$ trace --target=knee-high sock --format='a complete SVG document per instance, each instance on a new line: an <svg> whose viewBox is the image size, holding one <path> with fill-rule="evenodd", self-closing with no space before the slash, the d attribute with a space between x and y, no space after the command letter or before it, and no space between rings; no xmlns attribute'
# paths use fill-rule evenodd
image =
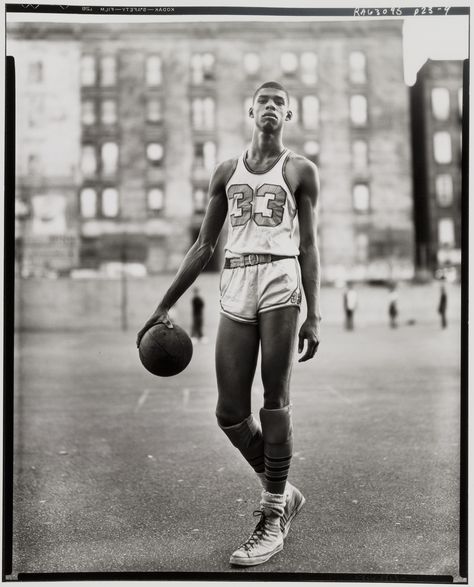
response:
<svg viewBox="0 0 474 587"><path fill-rule="evenodd" d="M269 409L261 408L260 413L264 445L264 453L266 488L268 492L276 494L284 494L292 456L293 442L290 405L283 408L273 409Z"/></svg>
<svg viewBox="0 0 474 587"><path fill-rule="evenodd" d="M255 471L260 478L265 470L264 460L263 437L259 424L252 414L250 416L238 424L229 426L223 426L218 422L220 427L228 437L232 443L242 454L247 461Z"/></svg>

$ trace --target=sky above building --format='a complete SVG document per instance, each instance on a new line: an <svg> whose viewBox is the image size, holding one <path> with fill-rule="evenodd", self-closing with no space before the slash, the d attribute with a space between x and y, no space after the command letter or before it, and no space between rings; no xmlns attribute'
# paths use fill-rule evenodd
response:
<svg viewBox="0 0 474 587"><path fill-rule="evenodd" d="M468 16L446 16L416 17L405 17L403 29L405 82L409 85L413 85L416 81L416 73L428 59L439 60L451 60L464 59L468 57L469 25Z"/></svg>

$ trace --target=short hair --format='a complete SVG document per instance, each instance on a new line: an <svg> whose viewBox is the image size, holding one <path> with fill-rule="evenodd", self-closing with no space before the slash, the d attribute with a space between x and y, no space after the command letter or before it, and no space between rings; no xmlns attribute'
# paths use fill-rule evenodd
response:
<svg viewBox="0 0 474 587"><path fill-rule="evenodd" d="M286 88L278 82L274 81L269 81L260 85L255 91L253 96L253 100L254 102L256 96L261 89L269 87L274 88L280 90L284 92L286 96L286 100L289 105L289 94Z"/></svg>

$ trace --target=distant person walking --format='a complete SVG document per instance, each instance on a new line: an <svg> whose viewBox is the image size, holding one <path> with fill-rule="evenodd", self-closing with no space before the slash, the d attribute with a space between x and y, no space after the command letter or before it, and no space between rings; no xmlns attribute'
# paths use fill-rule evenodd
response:
<svg viewBox="0 0 474 587"><path fill-rule="evenodd" d="M191 301L192 309L192 319L191 338L195 341L204 341L203 331L204 309L205 303L202 297L200 296L198 287L193 288L193 296Z"/></svg>
<svg viewBox="0 0 474 587"><path fill-rule="evenodd" d="M447 326L447 315L446 317L447 309L447 294L445 284L445 279L443 276L441 283L440 292L440 296L438 308L438 313L440 314L441 322L441 326L444 330Z"/></svg>
<svg viewBox="0 0 474 587"><path fill-rule="evenodd" d="M348 282L347 286L344 292L343 299L344 304L345 320L345 326L346 330L354 330L354 313L357 306L357 294L353 287L352 282Z"/></svg>
<svg viewBox="0 0 474 587"><path fill-rule="evenodd" d="M389 296L389 305L388 310L390 322L390 328L397 328L398 324L398 293L396 284L392 284L390 287Z"/></svg>

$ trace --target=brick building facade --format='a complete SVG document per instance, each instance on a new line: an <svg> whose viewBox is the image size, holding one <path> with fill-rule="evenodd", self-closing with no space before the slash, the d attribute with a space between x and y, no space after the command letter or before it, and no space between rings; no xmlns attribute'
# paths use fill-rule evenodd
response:
<svg viewBox="0 0 474 587"><path fill-rule="evenodd" d="M461 259L462 155L463 61L436 61L428 60L418 73L416 84L410 88L411 95L413 159L413 186L415 207L416 263L418 268L431 274L439 268L454 267L459 271Z"/></svg>
<svg viewBox="0 0 474 587"><path fill-rule="evenodd" d="M414 241L409 112L409 92L403 80L401 21L367 22L292 22L281 24L273 22L226 22L118 25L10 24L7 53L16 58L19 127L16 140L20 156L17 174L18 231L23 243L23 270L72 269L111 270L122 261L152 273L175 270L198 231L206 204L209 176L216 162L240 154L251 137L251 127L246 113L255 87L264 80L277 79L288 88L295 117L285 130L285 145L319 163L322 193L318 209L320 247L324 280L409 278L413 275ZM47 254L37 252L34 262L30 262L29 239L37 236L38 196L44 194L43 209L55 208L58 220L45 229L44 241L52 246L48 257L70 259L60 267L45 261ZM224 233L210 269L218 269L223 253ZM33 101L43 94L46 111L36 108ZM62 112L62 120L52 123L57 111ZM61 246L70 252L57 253Z"/></svg>

